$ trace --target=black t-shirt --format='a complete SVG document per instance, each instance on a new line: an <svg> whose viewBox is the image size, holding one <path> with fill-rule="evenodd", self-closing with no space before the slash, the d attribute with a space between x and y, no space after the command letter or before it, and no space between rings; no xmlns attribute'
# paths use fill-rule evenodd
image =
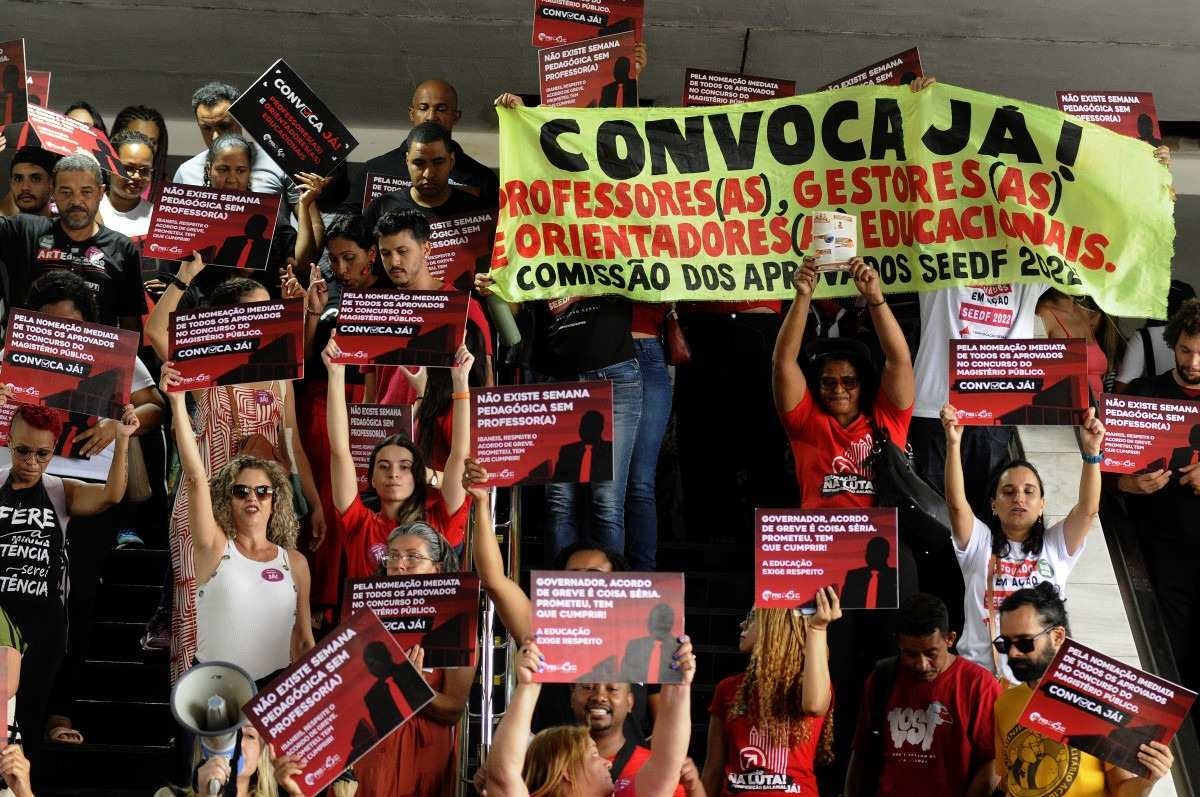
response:
<svg viewBox="0 0 1200 797"><path fill-rule="evenodd" d="M127 236L102 226L96 235L84 241L75 241L69 238L58 221L27 214L0 218L0 259L6 277L3 281L7 307L24 305L31 283L47 270L67 269L82 277L93 290L99 314L98 323L116 326L123 316L141 316L146 310L142 281L140 253Z"/></svg>
<svg viewBox="0 0 1200 797"><path fill-rule="evenodd" d="M1200 548L1200 498L1191 487L1179 485L1179 472L1173 472L1169 484L1156 493L1146 496L1125 494L1133 518L1144 518L1143 531L1157 540L1176 541L1193 549ZM1186 392L1174 379L1174 369L1152 377L1141 377L1130 384L1127 395L1133 396L1200 401L1200 396ZM1168 463L1167 467L1177 468L1179 463Z"/></svg>
<svg viewBox="0 0 1200 797"><path fill-rule="evenodd" d="M451 142L451 149L455 158L455 163L450 175L450 182L453 187L469 189L488 207L497 207L500 182L494 172L465 153L457 142ZM362 207L367 174L379 174L404 177L409 174L406 158L407 150L407 140L399 147L369 160L362 166L362 172L354 182L354 189L350 193L347 202L352 203L356 210Z"/></svg>
<svg viewBox="0 0 1200 797"><path fill-rule="evenodd" d="M13 488L10 476L0 487L0 604L10 611L25 607L62 608L65 593L66 545L63 523L42 481L27 488Z"/></svg>
<svg viewBox="0 0 1200 797"><path fill-rule="evenodd" d="M536 373L557 378L574 379L582 372L598 370L634 358L635 354L631 337L632 303L620 298L598 297L540 301L529 305L534 315L534 331L530 365Z"/></svg>
<svg viewBox="0 0 1200 797"><path fill-rule="evenodd" d="M452 189L450 197L445 203L436 207L424 207L413 200L409 189L403 189L385 194L376 199L367 209L364 214L364 221L368 230L373 231L379 219L388 212L405 209L414 209L422 212L431 221L491 209L495 205L489 206L472 194L459 189Z"/></svg>

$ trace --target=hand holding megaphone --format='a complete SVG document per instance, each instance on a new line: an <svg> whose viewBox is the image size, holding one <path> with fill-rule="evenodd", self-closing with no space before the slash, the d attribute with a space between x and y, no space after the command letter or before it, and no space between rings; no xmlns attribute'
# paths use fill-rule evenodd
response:
<svg viewBox="0 0 1200 797"><path fill-rule="evenodd" d="M228 781L231 773L230 760L222 756L214 756L207 759L199 769L197 775L197 781L201 784L207 784L207 793L211 795L218 794Z"/></svg>

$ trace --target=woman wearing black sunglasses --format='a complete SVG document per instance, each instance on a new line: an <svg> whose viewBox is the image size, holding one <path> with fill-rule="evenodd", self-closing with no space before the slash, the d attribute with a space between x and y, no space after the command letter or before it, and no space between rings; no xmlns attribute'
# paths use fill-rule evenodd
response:
<svg viewBox="0 0 1200 797"><path fill-rule="evenodd" d="M955 408L947 403L940 413L946 437L945 494L951 520L954 548L965 581L964 628L958 644L958 653L1014 684L1019 681L1007 664L1007 657L991 645L999 626L998 608L1005 598L1019 589L1050 581L1064 594L1067 578L1081 556L1088 532L1099 509L1101 449L1105 432L1093 409L1088 409L1078 434L1083 462L1077 501L1065 518L1047 528L1044 520L1045 492L1041 476L1031 463L1018 459L1001 465L990 479L991 515L986 520L975 517L967 498L960 451L962 435Z"/></svg>
<svg viewBox="0 0 1200 797"><path fill-rule="evenodd" d="M299 525L293 506L290 476L277 463L245 455L235 457L209 477L187 413L184 392L168 392L183 381L180 372L167 363L162 368L161 388L171 403L175 436L181 467L189 492L189 522L196 578L197 661L226 661L239 665L262 684L314 644L309 606L310 577L306 559L295 549Z"/></svg>

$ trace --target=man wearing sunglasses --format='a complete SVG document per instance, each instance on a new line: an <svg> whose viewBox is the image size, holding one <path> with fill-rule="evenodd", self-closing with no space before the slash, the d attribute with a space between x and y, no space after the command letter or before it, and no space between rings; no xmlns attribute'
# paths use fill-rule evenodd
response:
<svg viewBox="0 0 1200 797"><path fill-rule="evenodd" d="M1007 655L1009 668L1023 683L1001 695L994 704L996 763L993 782L997 794L1013 797L1039 797L1044 794L1059 797L1135 797L1149 794L1155 783L1168 773L1173 763L1173 756L1168 747L1156 741L1139 746L1138 759L1149 771L1149 776L1140 777L1076 749L1059 744L1018 724L1018 720L1039 681L1069 633L1069 623L1064 604L1052 582L1043 582L1036 587L1021 589L1006 598L1000 608L1000 634L993 643L999 653Z"/></svg>

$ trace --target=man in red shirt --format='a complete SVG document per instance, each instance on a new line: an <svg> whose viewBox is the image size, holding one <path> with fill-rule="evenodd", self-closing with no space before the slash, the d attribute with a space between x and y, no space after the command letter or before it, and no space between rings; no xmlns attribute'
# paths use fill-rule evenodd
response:
<svg viewBox="0 0 1200 797"><path fill-rule="evenodd" d="M949 616L945 603L930 594L916 593L902 605L897 622L898 657L882 660L867 680L845 786L845 797L887 797L920 794L926 797L981 797L987 794L994 756L993 706L1001 691L997 678L983 668L950 652L957 634L949 630Z"/></svg>
<svg viewBox="0 0 1200 797"><path fill-rule="evenodd" d="M613 797L636 797L635 784L637 772L654 756L651 749L637 744L631 739L627 740L624 733L625 719L634 706L634 695L629 683L578 683L571 687L571 706L577 722L588 726L590 735L595 742L600 755L613 762L611 773L614 786ZM674 797L705 797L697 769L689 757L680 773L680 785L675 788Z"/></svg>

